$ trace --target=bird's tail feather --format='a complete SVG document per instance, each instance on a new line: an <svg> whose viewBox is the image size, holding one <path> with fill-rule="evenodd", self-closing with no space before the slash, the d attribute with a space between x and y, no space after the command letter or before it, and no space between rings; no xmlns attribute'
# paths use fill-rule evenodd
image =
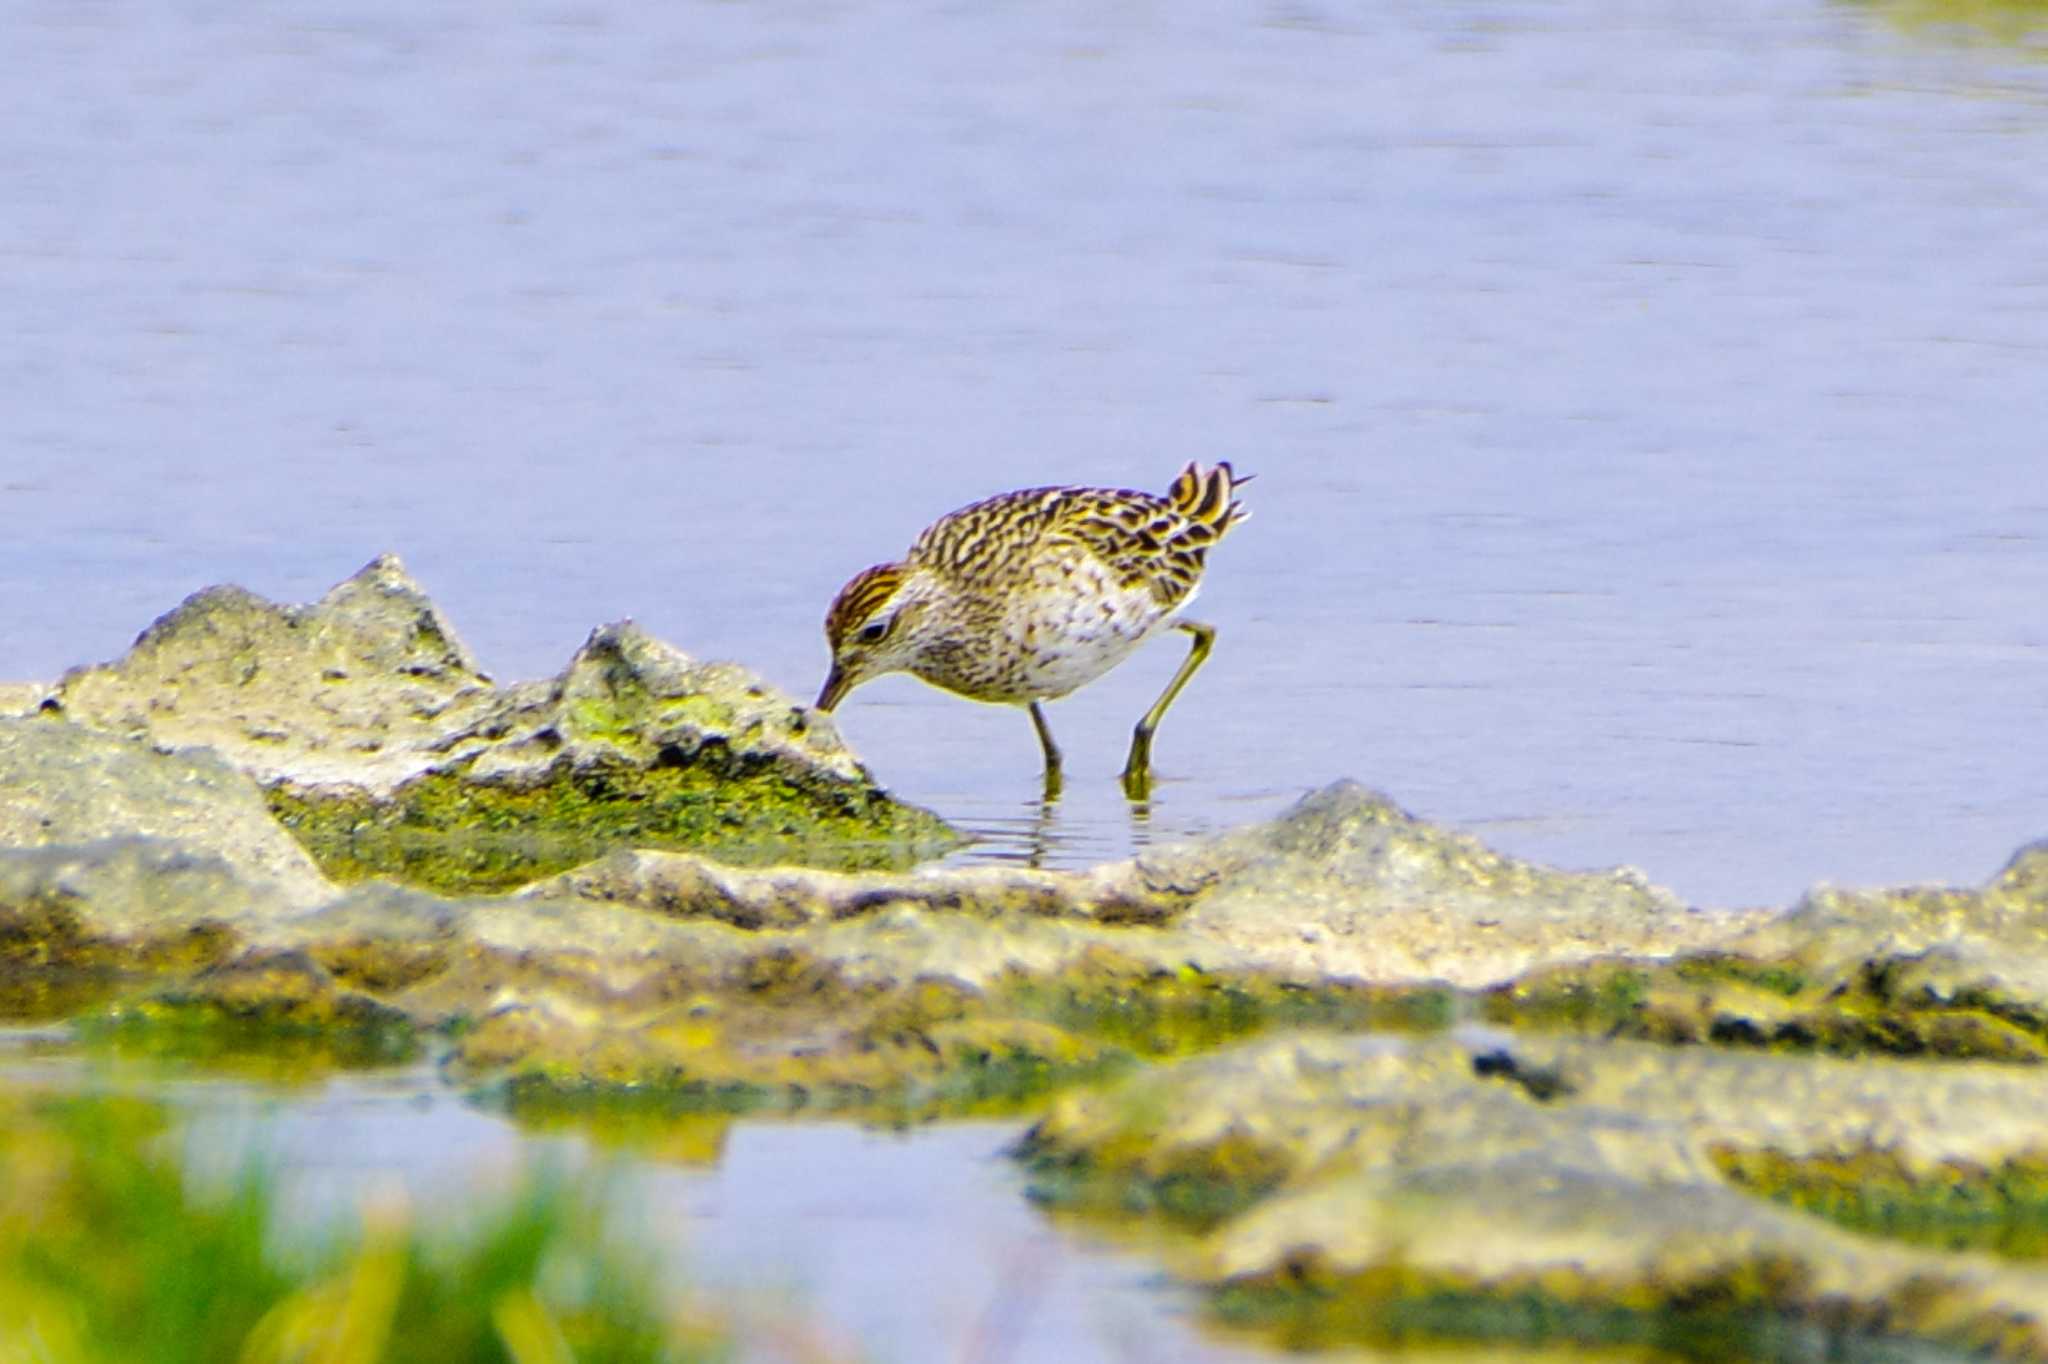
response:
<svg viewBox="0 0 2048 1364"><path fill-rule="evenodd" d="M1229 462L1221 462L1209 469L1191 461L1178 475L1169 490L1168 497L1176 509L1192 521L1212 528L1219 536L1251 515L1240 503L1232 499L1235 490L1252 479L1252 475L1235 475Z"/></svg>

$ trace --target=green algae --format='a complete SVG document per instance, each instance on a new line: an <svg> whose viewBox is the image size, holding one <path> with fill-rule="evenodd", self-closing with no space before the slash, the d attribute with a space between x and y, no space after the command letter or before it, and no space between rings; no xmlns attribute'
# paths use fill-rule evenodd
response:
<svg viewBox="0 0 2048 1364"><path fill-rule="evenodd" d="M1027 1171L1026 1195L1041 1205L1087 1218L1149 1217L1190 1232L1208 1231L1258 1203L1280 1187L1293 1172L1293 1162L1271 1145L1230 1129L1209 1142L1158 1150L1142 1137L1086 1151L1057 1149L1041 1140L1035 1127L1011 1151Z"/></svg>
<svg viewBox="0 0 2048 1364"><path fill-rule="evenodd" d="M454 955L447 943L350 937L311 945L307 954L341 985L374 995L397 993L448 971Z"/></svg>
<svg viewBox="0 0 2048 1364"><path fill-rule="evenodd" d="M429 773L401 785L388 800L362 793L330 794L280 784L266 791L273 814L298 838L328 877L345 884L381 875L449 894L495 892L578 866L622 846L708 853L738 863L790 862L842 870L901 869L952 846L959 840L937 817L863 788L797 780L767 771L738 774L721 771L715 763L693 760L644 767L555 765L546 781L530 785L472 780L460 770Z"/></svg>
<svg viewBox="0 0 2048 1364"><path fill-rule="evenodd" d="M288 1000L261 1006L175 993L159 997L124 1000L77 1018L72 1025L75 1037L90 1048L130 1058L246 1073L252 1070L274 1078L314 1078L335 1071L404 1065L420 1057L424 1042L418 1029L405 1015L358 996L345 996L342 1006L312 1009Z"/></svg>
<svg viewBox="0 0 2048 1364"><path fill-rule="evenodd" d="M931 1031L923 1041L937 1050L939 1065L936 1074L921 1078L887 1107L891 1117L910 1119L934 1117L1008 1116L1034 1108L1052 1094L1079 1085L1103 1082L1126 1073L1134 1063L1127 1052L1053 1029L1007 1020L965 1020Z"/></svg>
<svg viewBox="0 0 2048 1364"><path fill-rule="evenodd" d="M762 1113L796 1113L810 1107L810 1095L800 1087L775 1088L756 1082L695 1079L679 1075L640 1081L606 1081L530 1067L472 1090L469 1097L483 1106L499 1110L523 1124L538 1126L592 1125L600 1130L615 1123L622 1126L640 1125L666 1118L741 1116Z"/></svg>
<svg viewBox="0 0 2048 1364"><path fill-rule="evenodd" d="M1726 982L1750 985L1771 994L1789 998L1798 996L1807 991L1812 983L1809 972L1796 962L1751 959L1724 953L1697 953L1674 960L1670 970L1676 980L1710 986Z"/></svg>
<svg viewBox="0 0 2048 1364"><path fill-rule="evenodd" d="M2048 17L2038 0L1854 0L1860 7L1878 14L1899 29L1916 36L1963 42L1987 42L2007 46L2023 54L2037 57L2048 56Z"/></svg>
<svg viewBox="0 0 2048 1364"><path fill-rule="evenodd" d="M1439 1028L1449 1020L1450 996L1440 991L1312 990L1266 978L1108 968L1101 963L1057 978L1014 975L983 993L940 979L922 978L896 988L849 983L836 965L784 947L750 958L724 983L628 1026L577 1029L514 1012L474 1021L454 1043L457 1066L484 1079L479 1093L518 1116L585 1112L601 1123L616 1115L829 1112L886 1121L1027 1113L1062 1091L1124 1075L1144 1060L1196 1053L1277 1026ZM1154 1200L1176 1208L1204 1204L1193 1167L1171 1175L1172 1189Z"/></svg>
<svg viewBox="0 0 2048 1364"><path fill-rule="evenodd" d="M1261 974L1209 972L1188 964L1170 972L1102 956L1085 970L1007 981L994 991L990 1007L1041 1019L1154 1060L1196 1054L1273 1029L1424 1032L1440 1030L1456 1020L1461 1005L1457 992L1437 987L1372 987L1346 981L1314 986Z"/></svg>
<svg viewBox="0 0 2048 1364"><path fill-rule="evenodd" d="M142 941L111 941L88 932L72 906L53 893L0 905L0 1021L19 1023L58 1021L111 998L138 980L193 971L221 961L233 948L237 937L222 925L206 922L174 928Z"/></svg>
<svg viewBox="0 0 2048 1364"><path fill-rule="evenodd" d="M786 946L755 955L658 1014L615 1026L578 1027L516 1011L476 1020L455 1043L454 1061L508 1111L673 1113L834 1112L884 1120L1028 1113L1064 1090L1122 1075L1140 1063L1203 1052L1273 1028L1432 1031L1451 1022L1456 996L1441 990L1378 990L1355 985L1313 989L1266 976L1146 969L1106 954L1058 976L1017 973L981 991L939 978L920 978L896 987L850 982L837 964ZM1203 1204L1190 1169L1174 1176L1175 1190L1156 1199L1172 1206Z"/></svg>
<svg viewBox="0 0 2048 1364"><path fill-rule="evenodd" d="M1124 1074L1133 1063L1129 1055L1031 1024L985 1019L936 1024L908 1035L874 1037L870 1028L840 1044L797 1035L776 1047L739 1048L714 1040L697 1047L632 1048L606 1054L595 1064L588 1052L557 1058L532 1054L472 1092L477 1099L529 1124L578 1119L602 1128L698 1115L821 1114L888 1122L1011 1115L1034 1108L1054 1092Z"/></svg>
<svg viewBox="0 0 2048 1364"><path fill-rule="evenodd" d="M1845 977L1818 976L1800 964L1717 954L1701 954L1663 963L1598 962L1547 969L1486 992L1479 1001L1480 1016L1499 1026L1570 1030L1670 1044L1711 1044L1794 1053L1915 1056L2031 1063L2048 1062L2048 1023L2037 1009L1966 990L1944 999L1900 986L1898 961L1870 962Z"/></svg>
<svg viewBox="0 0 2048 1364"><path fill-rule="evenodd" d="M1505 1026L1530 1025L1608 1032L1639 1022L1650 996L1650 970L1631 964L1595 963L1541 971L1485 993L1480 1013L1489 1022Z"/></svg>
<svg viewBox="0 0 2048 1364"><path fill-rule="evenodd" d="M1043 1057L1006 1048L960 1058L939 1077L881 1086L823 1080L770 1084L758 1081L701 1079L682 1076L638 1082L605 1082L529 1069L475 1090L473 1097L524 1124L633 1129L663 1120L705 1116L769 1115L786 1118L808 1114L897 1123L1011 1115L1028 1110L1050 1094L1075 1084L1113 1078L1128 1069L1129 1061L1105 1056L1084 1067L1065 1068Z"/></svg>
<svg viewBox="0 0 2048 1364"><path fill-rule="evenodd" d="M61 970L35 969L13 971L0 966L0 1024L13 1025L59 1022L104 1004L118 995L124 984L120 973L108 970Z"/></svg>
<svg viewBox="0 0 2048 1364"><path fill-rule="evenodd" d="M1391 1263L1360 1272L1331 1272L1305 1257L1280 1274L1233 1280L1211 1290L1211 1308L1224 1323L1273 1339L1289 1350L1306 1351L1355 1344L1401 1349L1483 1342L1536 1348L1569 1348L1577 1358L1622 1351L1628 1359L1731 1364L1802 1364L1823 1360L1855 1364L1917 1364L1979 1356L1972 1341L1949 1349L1887 1333L1882 1327L1804 1300L1797 1267L1766 1258L1751 1264L1724 1267L1654 1295L1627 1288L1551 1278L1486 1283Z"/></svg>
<svg viewBox="0 0 2048 1364"><path fill-rule="evenodd" d="M1869 1149L1830 1155L1793 1157L1776 1151L1718 1145L1709 1152L1716 1167L1733 1185L1856 1231L1949 1250L1986 1250L2011 1259L2048 1259L2048 1152L2011 1158L1990 1167L1950 1161L1930 1170L1912 1170L1889 1151Z"/></svg>

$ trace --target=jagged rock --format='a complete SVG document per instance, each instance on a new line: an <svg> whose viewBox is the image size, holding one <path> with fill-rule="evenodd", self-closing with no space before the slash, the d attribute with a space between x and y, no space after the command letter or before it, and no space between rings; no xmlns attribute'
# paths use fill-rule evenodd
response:
<svg viewBox="0 0 2048 1364"><path fill-rule="evenodd" d="M98 951L145 958L206 928L245 933L283 918L286 908L272 888L257 886L222 858L167 840L140 837L38 848L0 850L0 915L11 945L37 944L37 960L46 963L62 962L55 944L93 944Z"/></svg>
<svg viewBox="0 0 2048 1364"><path fill-rule="evenodd" d="M1392 1339L1405 1323L1427 1335L1718 1342L1710 1357L1748 1357L1746 1334L1913 1335L2007 1359L2048 1359L2048 1270L1844 1232L1794 1207L1809 1207L1864 1230L1908 1226L1965 1239L2048 1199L2048 1074L2034 1068L1828 1060L1468 1032L1425 1039L1287 1037L1248 1045L1059 1100L1023 1145L1043 1197L1124 1217L1148 1207L1209 1231L1177 1265L1215 1290L1226 1314L1280 1329L1293 1344Z"/></svg>
<svg viewBox="0 0 2048 1364"><path fill-rule="evenodd" d="M1123 1049L993 1000L1011 975L1097 974L1109 989L1099 931L1074 921L1030 918L1019 923L908 907L790 929L743 929L713 918L682 918L561 894L453 902L385 883L356 888L314 913L274 928L249 948L313 962L341 987L399 1009L419 1027L452 1026L451 1073L534 1101L650 1096L655 1102L731 1109L765 1105L966 1111L1101 1071L1128 1059Z"/></svg>
<svg viewBox="0 0 2048 1364"><path fill-rule="evenodd" d="M885 907L916 906L995 918L1060 917L1173 930L1149 940L1158 953L1208 969L1255 970L1307 983L1353 980L1385 986L1487 987L1557 963L1621 957L1668 957L1724 945L1773 916L1767 911L1701 913L1629 872L1562 872L1496 854L1475 839L1416 820L1384 796L1341 781L1311 794L1271 821L1082 872L983 867L847 877L799 869L743 870L658 852L621 853L528 888L527 894L602 899L678 916L719 918L747 928L855 918Z"/></svg>
<svg viewBox="0 0 2048 1364"><path fill-rule="evenodd" d="M624 850L523 889L522 895L622 903L674 917L718 919L746 929L785 928L860 917L889 908L910 906L997 919L1052 917L1121 924L1164 923L1189 904L1194 891L1169 881L1144 862L1120 862L1085 872L986 866L918 870L903 874L845 874L798 868L742 869L691 855L642 850Z"/></svg>
<svg viewBox="0 0 2048 1364"><path fill-rule="evenodd" d="M284 911L307 907L331 895L332 888L297 842L277 824L252 780L203 748L165 753L136 741L40 717L0 719L0 850L86 844L141 837L168 840L194 855L217 857L249 883L239 899L270 897ZM146 885L131 893L147 897Z"/></svg>
<svg viewBox="0 0 2048 1364"><path fill-rule="evenodd" d="M338 783L381 795L454 756L443 742L496 707L499 695L452 627L395 556L385 554L308 606L281 606L233 585L198 591L146 629L123 659L67 672L53 693L54 706L80 725L141 737L163 747L208 746L267 786L286 780L307 788Z"/></svg>
<svg viewBox="0 0 2048 1364"><path fill-rule="evenodd" d="M1192 936L1239 947L1274 970L1314 977L1351 977L1386 985L1436 983L1471 989L1497 984L1546 965L1598 956L1670 956L1720 944L1768 912L1696 911L1633 871L1563 872L1495 853L1473 837L1419 821L1385 797L1347 780L1313 793L1276 820L1236 831L1206 843L1144 859L1157 877L1202 889L1176 925Z"/></svg>
<svg viewBox="0 0 2048 1364"><path fill-rule="evenodd" d="M968 993L977 1014L1021 1015L1171 1053L1280 1023L1424 1025L1478 1012L1507 1024L1611 1030L1661 1038L1853 1051L1914 1051L2036 1059L2048 1052L2048 1029L2026 1024L2020 995L2007 994L1995 1018L1974 1005L1868 992L1788 969L1777 933L1818 946L1826 935L1804 912L1696 914L1625 876L1559 873L1502 858L1467 839L1420 823L1348 782L1314 794L1272 822L1082 873L986 867L852 874L797 868L739 869L687 854L623 851L463 913L421 898L355 897L298 926L299 938L326 961L345 915L347 950L375 976L413 979L402 999L425 1017L474 1016L514 1004L536 1068L561 1081L576 1075L580 1057L602 1056L615 1082L635 1057L637 1085L737 1081L778 1046L821 1059L857 1042L863 1011L932 985ZM763 980L806 982L774 1009L748 1014L749 1066L710 1046L664 1054L661 1041L701 1035L656 1024L680 1000L759 1000ZM2037 922L2013 896L2032 894L2040 878L2009 872L1980 951L2004 940L2014 976ZM506 1062L509 1034L494 1028L458 1053L474 1075ZM1861 933L1861 967L1889 941L1880 921L1848 915L1840 931ZM1946 893L1949 925L1976 893ZM426 959L450 964L435 975L413 978ZM775 1072L788 1085L801 1066Z"/></svg>
<svg viewBox="0 0 2048 1364"><path fill-rule="evenodd" d="M1880 1052L2048 1061L2048 845L2023 849L1983 888L1816 889L1787 911L1746 916L1724 940L1671 956L1594 958L1533 971L1491 993L1487 1015L1501 1022L1555 1024L1669 1042L1706 1042L1844 1053Z"/></svg>
<svg viewBox="0 0 2048 1364"><path fill-rule="evenodd" d="M132 838L77 845L0 850L0 1018L29 1020L63 1018L127 985L176 978L227 955L242 930L289 909L273 889L259 890L221 858L158 839Z"/></svg>
<svg viewBox="0 0 2048 1364"><path fill-rule="evenodd" d="M530 785L543 782L555 768L618 765L622 760L650 766L709 766L717 776L740 780L770 768L785 781L858 785L866 780L865 770L839 740L829 718L797 703L737 664L700 662L625 621L596 629L557 678L513 690L485 721L452 739L458 749L474 741L478 756L469 773L477 781Z"/></svg>
<svg viewBox="0 0 2048 1364"><path fill-rule="evenodd" d="M1729 944L1729 950L1760 959L1798 962L1816 981L1840 982L1883 963L1886 988L1898 996L1918 996L1930 1003L1976 1002L2000 1008L2048 1024L2048 841L2023 847L1983 889L1913 888L1856 891L1824 887L1809 893L1786 914L1769 919Z"/></svg>
<svg viewBox="0 0 2048 1364"><path fill-rule="evenodd" d="M279 606L236 587L207 588L152 625L123 660L67 673L44 705L78 724L144 738L159 746L208 745L261 782L274 811L339 881L387 874L442 889L496 890L575 865L617 846L702 847L732 859L901 866L957 841L936 815L888 799L839 740L830 722L732 664L702 664L626 623L599 628L556 679L497 689L443 616L393 556L382 556L311 606Z"/></svg>
<svg viewBox="0 0 2048 1364"><path fill-rule="evenodd" d="M1518 862L1408 816L1383 797L1340 782L1266 823L1080 873L991 867L855 874L801 867L739 868L685 853L622 849L498 899L448 899L383 883L359 887L307 913L328 888L266 898L246 870L131 858L124 885L158 875L206 890L167 889L165 902L211 897L212 951L298 951L345 986L433 1028L467 1022L451 1059L470 1078L523 1077L555 1086L803 1095L805 1102L864 1102L879 1093L872 1056L898 1055L927 1089L942 1089L894 1039L998 1031L1010 1076L1074 1076L1121 1056L1183 1053L1276 1025L1437 1027L1475 1014L1509 1025L1812 1050L1921 1052L2034 1060L2048 1057L2042 990L2043 853L2030 849L1988 890L1815 895L1789 912L1695 913L1627 873L1562 873ZM120 897L95 886L72 921L16 916L17 962L89 938L87 960L175 983L197 960L164 951L176 914L154 921L90 905L148 903L146 884ZM646 714L678 688L632 681L683 675L659 645L611 634L556 685L526 688L506 714L590 715L621 690ZM46 718L6 722L84 752L120 752L131 765L193 763ZM646 720L608 741L598 723L574 744L683 744L688 736ZM504 728L506 769L546 747L529 724ZM167 833L205 842L216 822L205 807ZM249 796L241 778L214 763L212 780ZM1031 1063L1016 1051L1028 1039L1045 1050ZM21 1008L46 1014L55 1005L37 995Z"/></svg>

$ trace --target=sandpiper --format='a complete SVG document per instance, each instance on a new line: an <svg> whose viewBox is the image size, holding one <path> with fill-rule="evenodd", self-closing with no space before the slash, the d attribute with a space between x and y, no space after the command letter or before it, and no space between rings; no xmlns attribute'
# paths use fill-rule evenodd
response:
<svg viewBox="0 0 2048 1364"><path fill-rule="evenodd" d="M1145 638L1167 624L1192 635L1191 651L1158 699L1137 724L1122 780L1132 800L1149 795L1151 737L1167 709L1212 650L1214 627L1176 617L1196 593L1209 549L1248 514L1231 494L1250 477L1235 477L1228 462L1209 468L1190 462L1163 497L1139 491L1068 486L1035 488L993 496L944 516L920 535L902 560L866 568L841 588L824 621L833 661L816 706L829 713L853 687L888 672L907 671L936 686L976 700L1026 706L1044 751L1046 796L1059 793L1061 759L1040 704L1066 695L1122 662Z"/></svg>

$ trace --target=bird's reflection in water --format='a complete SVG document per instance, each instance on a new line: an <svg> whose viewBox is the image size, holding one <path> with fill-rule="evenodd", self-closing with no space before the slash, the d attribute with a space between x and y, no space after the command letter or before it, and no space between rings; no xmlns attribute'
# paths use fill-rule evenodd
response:
<svg viewBox="0 0 2048 1364"><path fill-rule="evenodd" d="M1068 847L1078 829L1078 821L1063 822L1059 813L1059 797L1054 793L1021 803L1015 815L984 814L968 827L976 840L968 854L972 861L1021 865L1036 869L1051 865L1072 864L1075 850Z"/></svg>
<svg viewBox="0 0 2048 1364"><path fill-rule="evenodd" d="M1128 802L1127 809L1130 837L1130 845L1134 856L1143 854L1154 841L1151 821L1152 813L1152 801L1149 797L1142 799L1132 799Z"/></svg>
<svg viewBox="0 0 2048 1364"><path fill-rule="evenodd" d="M1103 817L1105 811L1051 795L1020 802L1006 809L983 809L954 819L974 841L945 859L951 864L998 863L1034 868L1084 869L1145 852L1161 836L1153 825L1154 801L1119 801L1125 808L1127 832L1122 838Z"/></svg>

